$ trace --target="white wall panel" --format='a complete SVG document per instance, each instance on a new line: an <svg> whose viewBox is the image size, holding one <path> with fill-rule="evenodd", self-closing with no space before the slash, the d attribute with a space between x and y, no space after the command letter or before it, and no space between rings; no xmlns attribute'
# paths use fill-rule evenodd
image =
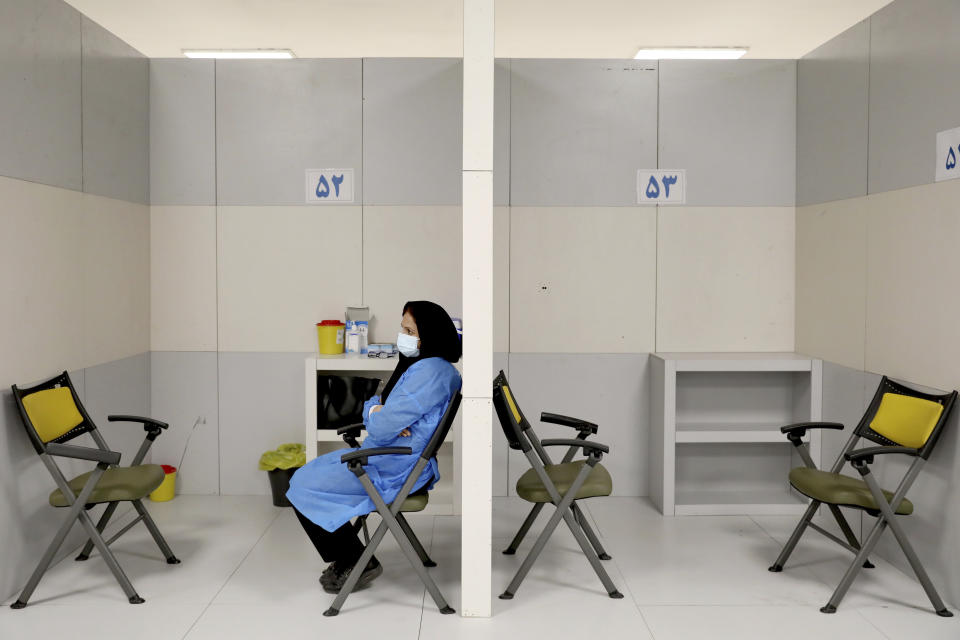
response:
<svg viewBox="0 0 960 640"><path fill-rule="evenodd" d="M66 369L78 369L87 364L84 359L84 283L82 267L84 263L82 193L8 178L0 177L0 229L0 269L6 276L0 280L0 300L4 300L0 323L0 388L48 377Z"/></svg>
<svg viewBox="0 0 960 640"><path fill-rule="evenodd" d="M864 368L866 314L867 260L866 247L867 199L863 197L798 208L796 220L797 273L796 278L796 347L799 352L860 370Z"/></svg>
<svg viewBox="0 0 960 640"><path fill-rule="evenodd" d="M656 208L511 207L510 303L511 352L598 353L650 352L654 350L656 259Z"/></svg>
<svg viewBox="0 0 960 640"><path fill-rule="evenodd" d="M113 361L150 351L150 206L86 194L83 198L83 281L85 362L90 365Z"/></svg>
<svg viewBox="0 0 960 640"><path fill-rule="evenodd" d="M704 207L661 207L659 211L658 242L657 351L794 351L795 211L793 207L708 208Z"/></svg>
<svg viewBox="0 0 960 640"><path fill-rule="evenodd" d="M215 351L217 347L217 269L216 206L152 206L150 213L150 243L151 349L155 351Z"/></svg>
<svg viewBox="0 0 960 640"><path fill-rule="evenodd" d="M957 319L960 315L960 298L954 293L960 277L960 255L957 251L960 223L956 204L960 199L960 180L939 183L868 196L868 256L866 369L932 387L953 389L960 387L960 336L957 331Z"/></svg>
<svg viewBox="0 0 960 640"><path fill-rule="evenodd" d="M462 216L459 206L365 206L363 212L363 303L371 308L371 339L380 342L396 342L404 303L411 300L431 300L441 305L453 317L460 317L462 312ZM469 334L469 326L464 326L464 334ZM356 263L356 254L350 260Z"/></svg>
<svg viewBox="0 0 960 640"><path fill-rule="evenodd" d="M282 351L315 352L317 347L316 323L324 319L343 319L346 306L358 304L361 297L361 211L360 207L256 206L218 207L218 239L219 351Z"/></svg>
<svg viewBox="0 0 960 640"><path fill-rule="evenodd" d="M508 352L510 343L510 209L506 207L494 207L493 236L493 344L494 352ZM493 180L496 184L496 173Z"/></svg>

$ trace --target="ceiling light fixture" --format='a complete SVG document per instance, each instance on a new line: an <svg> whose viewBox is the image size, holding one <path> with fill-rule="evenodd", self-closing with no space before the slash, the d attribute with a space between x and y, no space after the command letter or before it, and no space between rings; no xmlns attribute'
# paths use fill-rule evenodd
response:
<svg viewBox="0 0 960 640"><path fill-rule="evenodd" d="M295 57L292 51L288 49L185 49L181 52L188 58L240 59L291 59Z"/></svg>
<svg viewBox="0 0 960 640"><path fill-rule="evenodd" d="M728 60L739 59L749 50L745 47L660 47L658 48L640 48L634 58L640 60L687 59L711 59Z"/></svg>

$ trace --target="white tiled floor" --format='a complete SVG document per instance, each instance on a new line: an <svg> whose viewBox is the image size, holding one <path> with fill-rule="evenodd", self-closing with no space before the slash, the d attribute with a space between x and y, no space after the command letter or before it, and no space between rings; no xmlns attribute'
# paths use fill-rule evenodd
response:
<svg viewBox="0 0 960 640"><path fill-rule="evenodd" d="M26 610L0 609L0 638L146 638L186 640L341 637L348 634L397 639L504 639L525 637L582 638L597 635L661 640L711 638L744 640L778 638L946 640L960 638L960 617L945 620L934 615L917 581L875 557L876 569L862 572L836 615L819 613L847 564L847 553L814 533L805 536L783 574L766 571L795 522L795 518L737 516L664 518L644 499L614 498L590 500L584 505L614 560L603 563L626 598L609 600L568 530L559 529L512 601L497 599L534 541L531 535L515 557L500 554L529 507L517 499L496 499L494 518L494 617L485 620L440 615L389 534L377 554L387 569L373 587L351 596L340 616L326 619L320 615L333 599L316 583L323 566L290 510L271 507L268 498L180 496L170 503L149 503L149 508L183 564L168 566L141 525L114 544L118 558L146 604L130 606L102 561L95 557L83 564L67 560L50 569ZM416 515L409 520L440 566L430 571L452 606L459 606L459 518Z"/></svg>

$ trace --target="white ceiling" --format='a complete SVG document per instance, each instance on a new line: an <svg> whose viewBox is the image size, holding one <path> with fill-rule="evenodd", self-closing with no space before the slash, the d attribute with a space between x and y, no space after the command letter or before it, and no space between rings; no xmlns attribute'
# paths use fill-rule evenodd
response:
<svg viewBox="0 0 960 640"><path fill-rule="evenodd" d="M180 57L182 48L290 48L300 57L460 57L462 53L462 0L67 0L70 4L150 57ZM585 0L499 0L496 4L496 57L597 58L632 58L639 46L748 46L750 58L798 58L876 11L892 0Z"/></svg>

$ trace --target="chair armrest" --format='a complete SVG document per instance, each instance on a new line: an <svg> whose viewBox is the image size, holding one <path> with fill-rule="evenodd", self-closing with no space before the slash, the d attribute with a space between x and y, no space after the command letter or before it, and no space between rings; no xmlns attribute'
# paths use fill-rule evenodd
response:
<svg viewBox="0 0 960 640"><path fill-rule="evenodd" d="M873 464L875 455L892 454L904 454L916 457L920 454L918 449L898 446L876 446L852 451L845 453L844 458L856 467Z"/></svg>
<svg viewBox="0 0 960 640"><path fill-rule="evenodd" d="M413 450L409 447L379 447L377 448L363 449L352 451L341 456L341 463L348 463L351 467L361 465L366 465L369 457L384 455L411 455Z"/></svg>
<svg viewBox="0 0 960 640"><path fill-rule="evenodd" d="M541 441L542 446L546 447L553 446L565 446L582 448L586 453L594 452L609 453L609 447L603 444L577 439L546 439Z"/></svg>
<svg viewBox="0 0 960 640"><path fill-rule="evenodd" d="M803 444L801 439L806 435L808 429L820 429L843 430L845 426L841 423L831 422L802 422L784 426L780 428L781 431L794 446L799 448Z"/></svg>
<svg viewBox="0 0 960 640"><path fill-rule="evenodd" d="M119 452L109 451L105 451L101 449L89 447L84 447L54 443L46 444L46 453L56 456L86 460L113 465L118 465L120 461L121 455Z"/></svg>
<svg viewBox="0 0 960 640"><path fill-rule="evenodd" d="M109 415L107 419L110 422L130 422L143 424L145 431L155 431L161 429L167 429L169 425L167 423L157 420L151 418L131 415Z"/></svg>
<svg viewBox="0 0 960 640"><path fill-rule="evenodd" d="M360 437L360 431L365 429L364 423L358 423L356 424L348 425L337 429L337 434L341 436L346 445L356 449L360 447L360 445L356 438Z"/></svg>
<svg viewBox="0 0 960 640"><path fill-rule="evenodd" d="M561 425L574 428L582 432L596 434L598 430L598 425L582 419L546 412L542 412L540 418L541 422Z"/></svg>
<svg viewBox="0 0 960 640"><path fill-rule="evenodd" d="M342 435L354 431L358 432L365 429L365 425L362 423L358 423L345 426L337 429L337 434Z"/></svg>
<svg viewBox="0 0 960 640"><path fill-rule="evenodd" d="M841 423L831 422L802 422L784 426L780 428L781 433L787 434L797 432L799 432L801 436L804 435L807 429L822 429L843 430L845 426Z"/></svg>

